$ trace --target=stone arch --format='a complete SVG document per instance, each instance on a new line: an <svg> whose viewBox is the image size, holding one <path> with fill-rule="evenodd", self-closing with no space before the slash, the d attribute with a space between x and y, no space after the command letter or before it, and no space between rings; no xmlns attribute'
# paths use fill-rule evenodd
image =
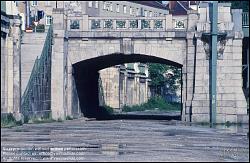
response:
<svg viewBox="0 0 250 163"><path fill-rule="evenodd" d="M79 100L82 113L87 117L104 118L106 113L100 112L103 110L99 109L98 86L98 81L99 75L98 71L102 69L110 67L116 65L126 63L138 62L142 62L147 63L145 62L161 63L176 66L174 67L182 68L183 65L178 63L164 58L156 57L151 55L135 54L129 54L129 55L118 53L114 53L105 55L85 60L82 60L72 65L73 67L73 76L75 80L76 88Z"/></svg>
<svg viewBox="0 0 250 163"><path fill-rule="evenodd" d="M186 50L186 43L186 39L172 39L168 40L160 38L160 39L153 38L147 39L131 39L133 38L127 39L123 38L115 39L106 39L102 38L85 40L84 41L77 39L72 38L68 40L68 56L70 59L72 65L81 61L113 54L130 57L134 55L142 55L155 57L160 58L177 63L183 66L185 58Z"/></svg>

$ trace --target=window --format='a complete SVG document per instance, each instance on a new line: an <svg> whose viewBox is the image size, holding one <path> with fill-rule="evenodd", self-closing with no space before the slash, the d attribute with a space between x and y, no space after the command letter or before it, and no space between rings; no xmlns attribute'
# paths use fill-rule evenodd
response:
<svg viewBox="0 0 250 163"><path fill-rule="evenodd" d="M108 4L105 2L104 1L103 7L104 11L107 7L106 5Z"/></svg>
<svg viewBox="0 0 250 163"><path fill-rule="evenodd" d="M112 11L113 11L112 4L113 3L110 3L109 10Z"/></svg>
<svg viewBox="0 0 250 163"><path fill-rule="evenodd" d="M128 13L126 12L127 8L124 4L123 9L124 13Z"/></svg>
<svg viewBox="0 0 250 163"><path fill-rule="evenodd" d="M129 10L130 15L134 15L134 10L131 6Z"/></svg>
<svg viewBox="0 0 250 163"><path fill-rule="evenodd" d="M109 11L113 11L112 4L113 3L108 2L104 2L104 4L103 9Z"/></svg>
<svg viewBox="0 0 250 163"><path fill-rule="evenodd" d="M92 7L92 1L89 1L88 3L88 7Z"/></svg>
<svg viewBox="0 0 250 163"><path fill-rule="evenodd" d="M141 15L140 14L140 9L138 7L136 11L137 11L137 16Z"/></svg>
<svg viewBox="0 0 250 163"><path fill-rule="evenodd" d="M50 4L51 6L50 1L45 1L45 6L50 6Z"/></svg>
<svg viewBox="0 0 250 163"><path fill-rule="evenodd" d="M51 25L52 23L52 16L46 16L46 25Z"/></svg>
<svg viewBox="0 0 250 163"><path fill-rule="evenodd" d="M98 8L98 1L95 1L95 8Z"/></svg>
<svg viewBox="0 0 250 163"><path fill-rule="evenodd" d="M159 16L163 16L162 13L159 13Z"/></svg>
<svg viewBox="0 0 250 163"><path fill-rule="evenodd" d="M147 17L148 15L147 14L147 10L144 11L144 16Z"/></svg>
<svg viewBox="0 0 250 163"><path fill-rule="evenodd" d="M116 7L116 12L119 12L119 4L117 4Z"/></svg>
<svg viewBox="0 0 250 163"><path fill-rule="evenodd" d="M158 16L157 12L154 12L154 17L157 17Z"/></svg>
<svg viewBox="0 0 250 163"><path fill-rule="evenodd" d="M33 6L37 6L37 1L31 1L31 5Z"/></svg>
<svg viewBox="0 0 250 163"><path fill-rule="evenodd" d="M152 17L152 11L149 12L149 17Z"/></svg>

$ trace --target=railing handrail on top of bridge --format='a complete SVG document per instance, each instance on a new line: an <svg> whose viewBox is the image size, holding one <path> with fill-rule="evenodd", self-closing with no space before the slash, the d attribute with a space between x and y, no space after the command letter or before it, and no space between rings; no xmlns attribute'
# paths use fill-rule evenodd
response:
<svg viewBox="0 0 250 163"><path fill-rule="evenodd" d="M249 13L247 12L243 12L242 15L242 26L245 27L249 27Z"/></svg>
<svg viewBox="0 0 250 163"><path fill-rule="evenodd" d="M119 17L121 18L113 17L89 17L89 28L92 30L116 30L114 29L125 30L129 29L136 30L136 29L145 30L151 29L158 30L165 30L165 17L154 17L149 18L143 17L132 17L134 18L126 17Z"/></svg>

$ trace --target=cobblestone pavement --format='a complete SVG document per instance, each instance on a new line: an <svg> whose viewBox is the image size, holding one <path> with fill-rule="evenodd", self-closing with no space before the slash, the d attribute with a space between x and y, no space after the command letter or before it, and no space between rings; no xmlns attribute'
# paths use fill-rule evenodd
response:
<svg viewBox="0 0 250 163"><path fill-rule="evenodd" d="M239 127L235 128L239 130L218 129L201 126L190 126L178 121L152 120L127 120L87 121L83 118L69 121L38 124L24 124L26 125L10 128L1 128L1 161L59 161L150 161L240 161L249 161L249 140L247 133L249 130L248 126Z"/></svg>

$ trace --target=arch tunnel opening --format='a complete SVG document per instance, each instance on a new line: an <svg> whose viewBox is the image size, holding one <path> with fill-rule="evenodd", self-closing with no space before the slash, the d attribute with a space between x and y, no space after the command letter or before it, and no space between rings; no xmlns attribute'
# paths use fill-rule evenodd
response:
<svg viewBox="0 0 250 163"><path fill-rule="evenodd" d="M102 56L81 61L73 64L73 75L75 83L79 101L81 111L85 117L92 118L96 118L97 120L120 119L152 119L169 120L173 119L177 120L181 120L181 114L176 116L176 115L172 116L160 115L137 115L115 114L110 114L104 107L100 105L99 96L99 84L100 75L99 71L113 66L128 63L137 63L135 62L144 63L157 63L174 66L182 71L182 65L178 63L162 58L152 56L137 54L131 54L127 55L118 53L113 54ZM180 102L182 107L182 94ZM181 85L181 95L182 93L182 84ZM182 78L180 82L182 83Z"/></svg>

